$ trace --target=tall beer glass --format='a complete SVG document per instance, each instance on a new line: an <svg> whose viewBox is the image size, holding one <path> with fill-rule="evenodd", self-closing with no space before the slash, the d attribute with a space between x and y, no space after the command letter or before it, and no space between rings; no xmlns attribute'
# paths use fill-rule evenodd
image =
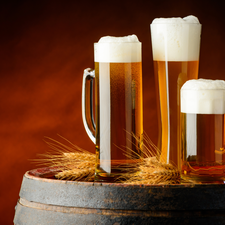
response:
<svg viewBox="0 0 225 225"><path fill-rule="evenodd" d="M190 79L197 78L198 76L199 60L200 42L201 26L197 18L193 16L189 16L182 19L180 18L154 19L150 26L151 30L152 49L153 53L155 81L156 81L157 96L159 104L158 109L160 113L159 132L160 130L158 147L161 151L161 160L168 163L169 162L177 166L179 164L178 160L179 156L180 136L180 89L184 82Z"/></svg>
<svg viewBox="0 0 225 225"><path fill-rule="evenodd" d="M94 44L95 72L95 114L96 130L93 125L90 113L85 113L86 110L91 113L90 107L85 107L85 101L83 104L83 118L84 124L88 133L96 145L96 153L97 155L95 181L102 181L113 182L137 160L137 154L141 150L143 138L143 122L142 89L142 74L141 51L141 43L135 35L119 38L113 37L102 37L99 42ZM94 77L94 71L86 72L84 76L83 86L85 87L88 79L86 78L90 75ZM82 93L86 93L88 88L86 87ZM85 96L83 100L89 101Z"/></svg>
<svg viewBox="0 0 225 225"><path fill-rule="evenodd" d="M185 179L202 182L223 182L225 178L225 102L225 81L219 80L210 80L201 79L197 80L190 80L185 83L181 89L181 134L182 139L181 144L181 176Z"/></svg>

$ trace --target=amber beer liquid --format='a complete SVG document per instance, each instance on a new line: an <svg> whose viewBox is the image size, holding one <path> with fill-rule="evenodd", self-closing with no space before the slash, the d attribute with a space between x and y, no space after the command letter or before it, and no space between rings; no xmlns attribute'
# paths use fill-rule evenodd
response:
<svg viewBox="0 0 225 225"><path fill-rule="evenodd" d="M201 26L197 18L189 15L188 17L184 18L155 19L151 25L151 31L153 55L155 80L156 84L158 108L160 121L159 122L159 139L158 146L161 151L161 160L168 163L168 161L179 168L180 160L180 121L180 89L185 82L190 79L198 78L199 62L200 40Z"/></svg>
<svg viewBox="0 0 225 225"><path fill-rule="evenodd" d="M141 51L141 42L127 43L110 43L97 43L95 46L95 85L96 133L96 152L97 156L95 181L101 181L114 182L121 174L128 171L127 169L133 164L138 157L136 153L140 154L143 138L143 122L142 89L142 74Z"/></svg>
<svg viewBox="0 0 225 225"><path fill-rule="evenodd" d="M177 157L178 157L180 122L180 114L179 93L180 89L185 82L190 79L198 78L198 69L199 61L189 61L191 62L184 61L178 62L176 61L172 62L158 61L154 61L154 68L156 81L158 84L159 93L157 101L161 102L160 103L161 123L161 137L160 144L162 153L161 158L166 162L168 147L169 149L169 162L174 163L176 166L178 162ZM167 65L169 73L168 80L168 87L167 85L165 73L165 65ZM183 71L182 68L186 68ZM168 90L168 95L166 94ZM168 100L169 102L169 107L168 104Z"/></svg>
<svg viewBox="0 0 225 225"><path fill-rule="evenodd" d="M184 85L181 90L181 126L182 136L181 159L181 174L184 179L191 180L198 182L208 182L223 183L225 176L225 122L224 118L225 108L225 81L217 81L198 79L200 80L191 80Z"/></svg>

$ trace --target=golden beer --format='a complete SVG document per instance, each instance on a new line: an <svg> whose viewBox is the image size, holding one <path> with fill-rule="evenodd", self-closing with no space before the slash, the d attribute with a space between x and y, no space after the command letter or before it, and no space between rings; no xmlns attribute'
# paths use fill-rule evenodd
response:
<svg viewBox="0 0 225 225"><path fill-rule="evenodd" d="M185 82L190 79L194 79L198 78L198 73L199 61L184 61L179 62L173 61L169 62L161 61L154 61L154 73L158 88L159 93L157 96L157 101L160 102L161 128L161 137L159 145L159 149L161 149L161 160L166 161L168 147L170 149L169 154L169 158L171 163L177 165L177 159L179 154L180 122L180 89ZM168 68L168 87L166 80L166 65ZM168 111L169 113L169 119L168 116Z"/></svg>
<svg viewBox="0 0 225 225"><path fill-rule="evenodd" d="M169 163L169 162L178 167L179 167L180 139L180 89L185 82L185 81L198 77L199 62L200 40L201 26L197 18L193 16L190 16L185 18L170 18L166 19L162 18L153 20L151 26L152 46L154 66L154 71L156 86L159 117L160 118L159 125L159 137L158 146L161 151L161 161Z"/></svg>
<svg viewBox="0 0 225 225"><path fill-rule="evenodd" d="M138 157L137 154L140 154L143 138L143 134L142 77L141 48L141 43L135 39L135 42L129 42L129 40L124 42L116 39L117 40L99 42L95 44L95 97L96 145L96 168L95 181L102 181L113 182L123 173L128 171L127 169L132 166Z"/></svg>
<svg viewBox="0 0 225 225"><path fill-rule="evenodd" d="M181 88L181 164L181 174L184 179L202 182L214 182L216 183L223 182L225 177L225 119L225 81L215 81L200 79L198 80L190 80Z"/></svg>
<svg viewBox="0 0 225 225"><path fill-rule="evenodd" d="M127 167L135 161L130 159L132 156L134 160L138 156L134 153L140 153L143 131L142 82L142 69L141 62L131 63L103 63L95 62L95 68L96 90L95 94L96 110L96 151L97 155L96 170L96 179L101 180L113 181L119 175L124 172L124 167ZM110 102L105 104L110 104L110 139L108 147L110 151L108 155L103 158L102 156L106 150L101 145L101 141L104 137L102 133L100 122L101 113L100 112L101 103L99 93L99 77L108 75L110 78L110 85L109 89L110 93ZM133 133L136 137L135 139Z"/></svg>
<svg viewBox="0 0 225 225"><path fill-rule="evenodd" d="M182 113L181 117L182 131L182 153L181 157L182 161L181 170L181 174L184 179L208 182L219 181L219 180L223 181L225 174L225 125L224 114L190 114ZM194 146L192 142L187 137L191 137L193 132L196 134ZM196 130L192 129L188 129L188 127L195 127ZM187 127L187 122L189 124Z"/></svg>

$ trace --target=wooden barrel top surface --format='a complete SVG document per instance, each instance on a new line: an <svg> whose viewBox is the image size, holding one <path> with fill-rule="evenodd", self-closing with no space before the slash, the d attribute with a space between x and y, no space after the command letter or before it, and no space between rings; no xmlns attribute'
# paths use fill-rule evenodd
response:
<svg viewBox="0 0 225 225"><path fill-rule="evenodd" d="M53 177L57 169L45 168L41 168L26 172L23 178L20 193L20 198L16 206L16 210L14 220L14 225L47 225L59 225L63 224L70 225L88 225L92 224L99 225L125 225L129 224L136 225L146 225L150 224L155 225L162 224L181 225L200 224L207 225L225 225L225 184L190 184L168 185L136 185L115 183L82 182L58 180Z"/></svg>
<svg viewBox="0 0 225 225"><path fill-rule="evenodd" d="M107 183L87 182L67 181L54 179L55 169L47 168L41 168L26 172L23 179L20 192L20 198L27 201L53 205L73 207L107 209L116 209L153 211L184 210L187 212L191 210L204 210L208 211L213 210L225 210L225 184L190 184L168 185L137 185L117 183Z"/></svg>

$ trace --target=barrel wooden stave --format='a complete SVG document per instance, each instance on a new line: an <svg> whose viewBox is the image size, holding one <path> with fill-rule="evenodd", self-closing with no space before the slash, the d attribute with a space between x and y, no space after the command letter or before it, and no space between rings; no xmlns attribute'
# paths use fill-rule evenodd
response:
<svg viewBox="0 0 225 225"><path fill-rule="evenodd" d="M15 225L36 224L94 224L162 224L225 224L225 190L224 185L211 184L197 185L188 184L182 185L170 185L164 186L114 184L84 182L64 181L47 178L44 175L43 169L27 172L24 176L20 193L20 199L17 205L14 221ZM45 168L49 173L50 168Z"/></svg>

